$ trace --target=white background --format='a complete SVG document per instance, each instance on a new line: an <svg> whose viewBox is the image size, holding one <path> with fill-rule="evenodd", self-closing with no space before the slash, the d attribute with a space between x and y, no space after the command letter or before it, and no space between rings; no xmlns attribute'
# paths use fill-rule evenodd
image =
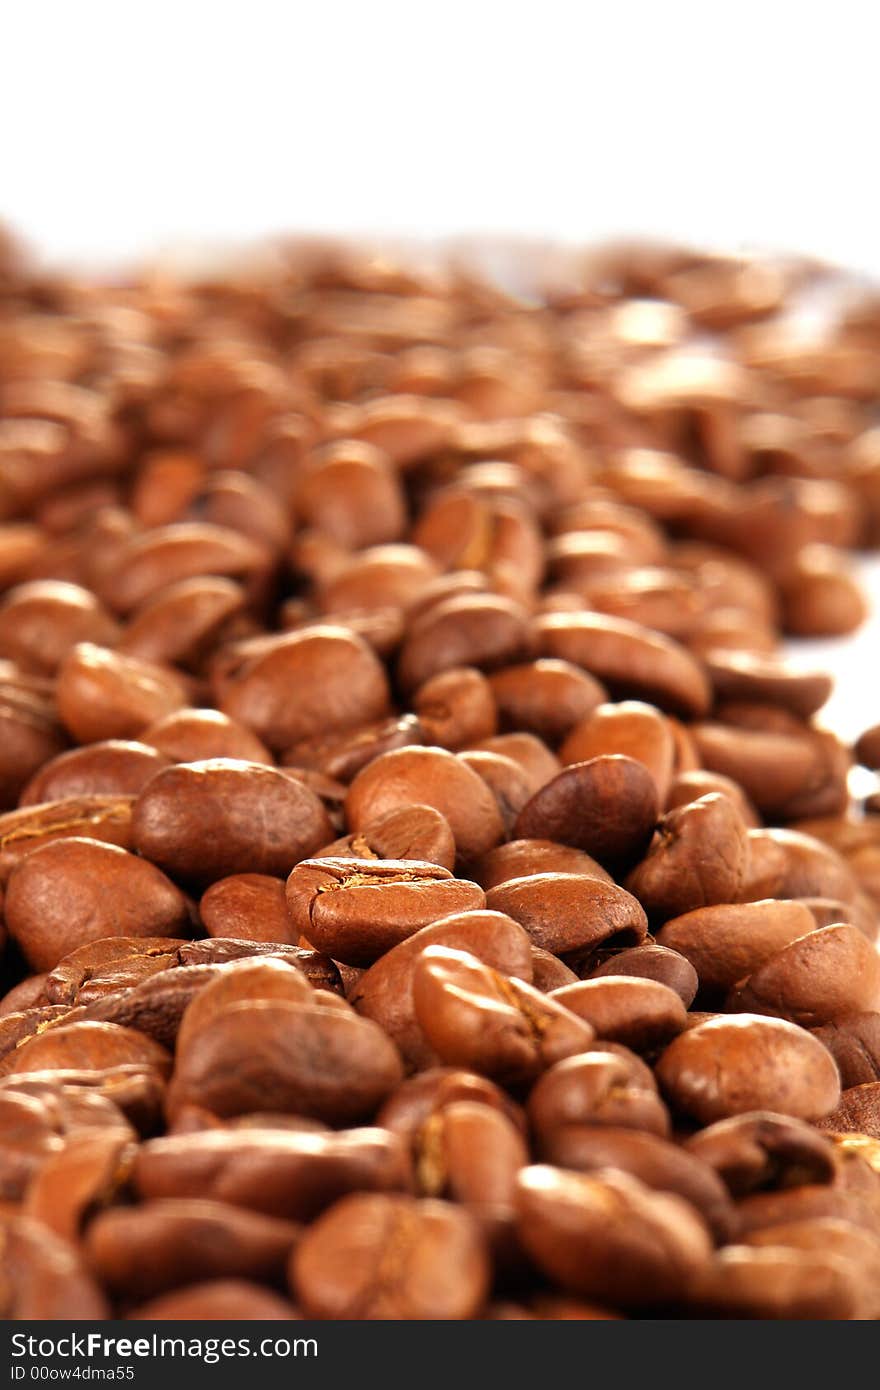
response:
<svg viewBox="0 0 880 1390"><path fill-rule="evenodd" d="M50 260L97 266L208 244L227 247L282 230L373 232L422 237L485 232L581 240L621 233L658 233L729 248L795 248L880 273L880 90L880 8L870 0L713 3L551 0L443 0L439 3L391 0L217 3L19 0L5 7L0 38L0 213ZM880 717L875 687L877 628L838 651L813 648L807 659L835 660L841 693L828 710L828 719L847 735Z"/></svg>

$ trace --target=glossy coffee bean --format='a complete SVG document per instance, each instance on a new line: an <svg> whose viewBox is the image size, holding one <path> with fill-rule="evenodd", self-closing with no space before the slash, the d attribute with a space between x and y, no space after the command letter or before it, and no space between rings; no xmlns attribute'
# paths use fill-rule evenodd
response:
<svg viewBox="0 0 880 1390"><path fill-rule="evenodd" d="M692 964L684 955L654 942L646 942L640 945L598 954L599 963L593 966L588 977L592 979L621 976L653 980L673 990L680 998L686 1009L692 1004L700 983L697 973Z"/></svg>
<svg viewBox="0 0 880 1390"><path fill-rule="evenodd" d="M206 932L210 937L230 937L247 940L295 944L298 935L287 911L284 880L263 874L237 874L216 881L203 895L199 904L199 915Z"/></svg>
<svg viewBox="0 0 880 1390"><path fill-rule="evenodd" d="M653 980L619 977L580 981L553 991L550 996L589 1022L599 1038L624 1044L637 1052L648 1052L667 1043L685 1027L686 1011L678 993Z"/></svg>
<svg viewBox="0 0 880 1390"><path fill-rule="evenodd" d="M658 817L658 800L654 781L645 767L634 759L617 755L603 755L567 768L539 790L523 808L513 827L514 838L545 838L574 845L604 863L630 862L642 852L649 841Z"/></svg>
<svg viewBox="0 0 880 1390"><path fill-rule="evenodd" d="M217 710L185 707L161 718L143 730L141 736L142 742L153 747L172 762L192 762L215 758L233 758L272 765L272 756L262 742L248 729Z"/></svg>
<svg viewBox="0 0 880 1390"><path fill-rule="evenodd" d="M591 953L612 939L621 944L638 944L646 934L647 922L640 904L636 899L617 886L578 874L560 874L541 873L507 881L489 890L485 901L490 909L505 913L521 923L536 946L560 955Z"/></svg>
<svg viewBox="0 0 880 1390"><path fill-rule="evenodd" d="M472 875L487 891L505 882L535 874L561 873L566 874L579 874L613 884L612 876L590 856L574 847L543 839L518 839L509 841L490 850L471 866Z"/></svg>
<svg viewBox="0 0 880 1390"><path fill-rule="evenodd" d="M598 1041L592 1050L557 1063L538 1080L529 1095L528 1112L530 1122L542 1138L568 1126L597 1125L644 1131L664 1137L669 1134L671 1126L667 1110L660 1098L650 1069L624 1047L614 1050L616 1045Z"/></svg>
<svg viewBox="0 0 880 1390"><path fill-rule="evenodd" d="M186 900L172 882L153 865L116 846L79 838L69 838L46 843L22 860L13 871L6 887L5 914L8 927L30 964L37 970L51 970L70 950L92 940L116 936L188 936L190 923Z"/></svg>
<svg viewBox="0 0 880 1390"><path fill-rule="evenodd" d="M184 681L169 668L117 653L91 643L79 643L65 657L58 674L56 697L60 717L73 738L82 743L111 739L134 739L152 722L187 704Z"/></svg>
<svg viewBox="0 0 880 1390"><path fill-rule="evenodd" d="M730 997L733 1008L785 1018L806 1027L817 1027L855 1011L875 1011L880 1005L880 956L856 928L846 924L837 924L812 931L785 946L735 987Z"/></svg>
<svg viewBox="0 0 880 1390"><path fill-rule="evenodd" d="M132 833L138 851L175 877L206 884L231 874L252 872L285 875L297 862L330 837L330 822L315 794L265 765L230 759L215 759L169 767L153 778L133 804Z"/></svg>
<svg viewBox="0 0 880 1390"><path fill-rule="evenodd" d="M95 794L136 796L155 773L167 765L169 760L156 749L140 742L117 740L108 740L67 751L47 761L24 788L19 799L19 805L23 806Z"/></svg>
<svg viewBox="0 0 880 1390"><path fill-rule="evenodd" d="M813 916L802 903L785 900L766 899L758 902L719 904L698 908L667 921L656 937L660 945L674 949L691 962L699 977L701 988L709 990L726 990L749 976L767 960L771 960L788 945L813 929Z"/></svg>
<svg viewBox="0 0 880 1390"><path fill-rule="evenodd" d="M746 827L735 807L726 797L711 794L668 813L662 818L647 854L626 880L627 889L639 898L650 918L662 922L698 907L738 900L746 873L747 851Z"/></svg>
<svg viewBox="0 0 880 1390"><path fill-rule="evenodd" d="M366 859L415 860L437 864L451 871L455 862L455 843L449 823L441 813L429 805L400 805L369 822L363 828L325 846L317 857L326 858L350 857Z"/></svg>

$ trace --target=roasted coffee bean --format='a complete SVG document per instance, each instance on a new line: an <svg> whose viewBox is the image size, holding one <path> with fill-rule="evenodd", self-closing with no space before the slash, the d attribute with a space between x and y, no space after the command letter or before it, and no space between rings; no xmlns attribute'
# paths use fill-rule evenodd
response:
<svg viewBox="0 0 880 1390"><path fill-rule="evenodd" d="M557 957L548 951L532 946L531 950L532 972L532 984L543 993L549 993L554 990L576 982L578 977L573 970Z"/></svg>
<svg viewBox="0 0 880 1390"><path fill-rule="evenodd" d="M613 880L608 872L590 856L574 847L540 839L523 839L509 841L490 850L471 866L474 877L486 891L511 880L538 874L579 874L611 884Z"/></svg>
<svg viewBox="0 0 880 1390"><path fill-rule="evenodd" d="M657 1065L657 1077L674 1108L704 1124L747 1111L764 1109L809 1120L818 1120L832 1111L840 1099L840 1079L832 1056L810 1033L790 1022L744 1013L714 1019L679 1035L664 1052Z"/></svg>
<svg viewBox="0 0 880 1390"><path fill-rule="evenodd" d="M67 1015L69 1011L66 1006L44 1004L24 1011L5 1014L0 1020L0 1057L5 1056L26 1039L42 1031L45 1025Z"/></svg>
<svg viewBox="0 0 880 1390"><path fill-rule="evenodd" d="M675 1196L653 1192L634 1177L609 1170L596 1177L543 1165L523 1169L518 1178L517 1204L519 1237L538 1267L555 1282L578 1296L601 1298L618 1307L641 1307L673 1302L681 1297L709 1264L712 1250L706 1227L691 1205Z"/></svg>
<svg viewBox="0 0 880 1390"><path fill-rule="evenodd" d="M122 1064L132 1064L152 1068L165 1077L170 1069L170 1059L165 1049L135 1030L108 1023L84 1022L76 1021L51 1028L25 1041L0 1063L0 1075L69 1070L98 1071Z"/></svg>
<svg viewBox="0 0 880 1390"><path fill-rule="evenodd" d="M855 752L859 763L866 767L873 769L880 769L880 723L866 730L860 737L855 746Z"/></svg>
<svg viewBox="0 0 880 1390"><path fill-rule="evenodd" d="M169 1090L169 1112L172 1117L183 1105L197 1103L221 1117L261 1110L299 1113L342 1125L368 1118L402 1078L403 1070L398 1052L377 1025L348 1011L315 1004L260 1000L228 1005L198 1033L178 1056Z"/></svg>
<svg viewBox="0 0 880 1390"><path fill-rule="evenodd" d="M533 794L561 772L562 768L559 760L542 740L530 733L518 732L496 735L480 741L471 751L488 752L508 758L520 766L530 782Z"/></svg>
<svg viewBox="0 0 880 1390"><path fill-rule="evenodd" d="M206 933L212 937L230 937L247 940L296 944L298 934L288 914L284 881L264 874L250 874L244 873L217 880L200 899L199 914Z"/></svg>
<svg viewBox="0 0 880 1390"><path fill-rule="evenodd" d="M504 731L528 731L551 745L555 745L592 712L606 696L602 685L586 672L568 662L550 659L543 659L521 665L506 667L491 674L488 679L496 704L500 724Z"/></svg>
<svg viewBox="0 0 880 1390"><path fill-rule="evenodd" d="M876 1183L869 1189L849 1189L842 1185L805 1183L788 1189L750 1194L738 1202L741 1233L744 1238L756 1231L794 1220L836 1219L880 1236L880 1205Z"/></svg>
<svg viewBox="0 0 880 1390"><path fill-rule="evenodd" d="M685 955L654 942L645 942L640 945L612 951L607 956L601 950L598 954L599 963L591 969L589 978L594 979L610 976L636 977L656 981L676 992L687 1010L692 1004L700 983L696 970Z"/></svg>
<svg viewBox="0 0 880 1390"><path fill-rule="evenodd" d="M848 1088L880 1080L880 1012L870 1011L866 1012L848 1012L835 1020L815 1030L817 1037L832 1054L840 1071L842 1087Z"/></svg>
<svg viewBox="0 0 880 1390"><path fill-rule="evenodd" d="M187 708L177 710L149 725L141 734L142 742L153 747L172 762L193 762L216 758L231 758L272 765L273 759L267 748L251 731L217 710Z"/></svg>
<svg viewBox="0 0 880 1390"><path fill-rule="evenodd" d="M715 793L726 795L733 801L748 829L760 828L762 824L760 816L738 783L720 773L699 769L678 772L672 781L667 795L665 809L670 811L699 799L705 795Z"/></svg>
<svg viewBox="0 0 880 1390"><path fill-rule="evenodd" d="M637 944L645 937L648 922L638 901L615 884L573 873L539 873L503 882L488 891L486 902L489 909L510 915L524 927L535 945L559 955L588 955L612 939L619 944Z"/></svg>
<svg viewBox="0 0 880 1390"><path fill-rule="evenodd" d="M360 1014L377 1022L395 1043L408 1066L421 1068L432 1065L433 1056L417 1020L413 995L413 978L421 952L428 946L442 946L469 953L495 971L530 982L532 975L532 950L528 935L516 922L498 912L473 910L457 913L425 926L385 953L362 975L349 996L349 1001Z"/></svg>
<svg viewBox="0 0 880 1390"><path fill-rule="evenodd" d="M860 1311L853 1316L875 1320L880 1310L880 1296L877 1291L880 1272L880 1237L831 1218L818 1218L812 1221L782 1223L750 1234L744 1239L744 1244L760 1248L767 1246L797 1251L827 1253L839 1256L855 1265L860 1277Z"/></svg>
<svg viewBox="0 0 880 1390"><path fill-rule="evenodd" d="M60 717L68 731L80 743L111 739L135 739L148 725L186 704L186 690L183 680L168 668L118 653L91 643L79 643L66 656L59 670L56 697Z"/></svg>
<svg viewBox="0 0 880 1390"><path fill-rule="evenodd" d="M505 836L510 835L520 813L532 795L533 784L522 766L509 757L483 749L461 750L459 755L461 762L472 769L486 784L492 793L501 816Z"/></svg>
<svg viewBox="0 0 880 1390"><path fill-rule="evenodd" d="M614 1044L598 1042L593 1050L558 1063L545 1073L533 1088L528 1101L528 1117L540 1136L551 1134L557 1129L570 1126L595 1125L641 1130L664 1137L671 1131L669 1115L657 1092L651 1071L624 1047L618 1052L613 1051Z"/></svg>
<svg viewBox="0 0 880 1390"><path fill-rule="evenodd" d="M367 965L422 927L447 915L482 908L486 898L477 884L453 878L449 871L437 865L414 861L330 859L302 861L292 872L286 886L288 910L295 928L314 945L350 965Z"/></svg>
<svg viewBox="0 0 880 1390"><path fill-rule="evenodd" d="M838 1107L820 1122L831 1131L839 1133L858 1133L880 1139L880 1082L875 1081L854 1086L843 1090Z"/></svg>
<svg viewBox="0 0 880 1390"><path fill-rule="evenodd" d="M220 702L223 712L247 726L274 751L288 748L299 740L384 718L388 711L388 684L382 665L364 641L343 627L320 626L275 638L251 656L246 653L226 679ZM290 690L298 692L296 700L290 700Z"/></svg>
<svg viewBox="0 0 880 1390"><path fill-rule="evenodd" d="M696 970L702 990L725 991L749 976L799 938L813 931L814 921L810 911L800 902L768 899L756 902L717 904L698 908L667 921L657 935L658 942L681 953Z"/></svg>
<svg viewBox="0 0 880 1390"><path fill-rule="evenodd" d="M59 1152L50 1155L29 1184L21 1212L75 1246L79 1240L82 1227L87 1218L115 1200L127 1182L135 1150L131 1135L122 1127L80 1131L68 1136Z"/></svg>
<svg viewBox="0 0 880 1390"><path fill-rule="evenodd" d="M274 1282L283 1275L290 1253L299 1238L300 1228L286 1219L244 1211L217 1201L190 1199L168 1199L148 1202L138 1207L104 1212L89 1223L85 1244L86 1258L104 1286L116 1294L142 1299L203 1278L243 1277Z"/></svg>
<svg viewBox="0 0 880 1390"><path fill-rule="evenodd" d="M46 762L38 773L25 786L19 799L20 806L94 795L109 795L136 796L155 773L170 761L156 749L145 744L120 740L108 740L64 752Z"/></svg>
<svg viewBox="0 0 880 1390"><path fill-rule="evenodd" d="M115 645L119 634L118 625L94 594L78 585L52 580L35 580L9 590L0 604L0 657L12 659L25 670L54 675L70 648L80 642L88 642L111 647Z"/></svg>
<svg viewBox="0 0 880 1390"><path fill-rule="evenodd" d="M749 652L716 650L705 657L705 664L718 700L743 700L776 705L805 719L817 712L828 700L834 683L828 673L793 670L780 661Z"/></svg>
<svg viewBox="0 0 880 1390"><path fill-rule="evenodd" d="M117 650L137 659L197 669L244 609L247 597L240 585L223 578L197 577L168 584L144 602L130 619L117 645Z"/></svg>
<svg viewBox="0 0 880 1390"><path fill-rule="evenodd" d="M308 1221L347 1192L408 1190L410 1183L410 1158L403 1139L383 1128L346 1130L339 1133L286 1129L275 1124L237 1129L215 1129L148 1140L139 1148L133 1163L132 1182L137 1193L145 1199L204 1198L296 1221Z"/></svg>
<svg viewBox="0 0 880 1390"><path fill-rule="evenodd" d="M0 1201L20 1202L48 1160L64 1153L68 1141L77 1134L111 1136L114 1143L127 1144L134 1138L134 1132L119 1109L112 1101L92 1090L63 1084L57 1081L42 1083L27 1075L15 1075L0 1081Z"/></svg>
<svg viewBox="0 0 880 1390"><path fill-rule="evenodd" d="M5 883L18 862L43 844L68 837L84 837L132 849L131 817L134 797L114 795L90 795L39 804L0 816L0 883Z"/></svg>
<svg viewBox="0 0 880 1390"><path fill-rule="evenodd" d="M724 1183L710 1165L684 1148L649 1132L587 1124L564 1124L540 1135L540 1150L543 1160L560 1167L584 1173L612 1169L627 1173L652 1189L676 1194L697 1210L716 1239L722 1242L730 1240L736 1229L736 1215L731 1197Z"/></svg>
<svg viewBox="0 0 880 1390"><path fill-rule="evenodd" d="M834 1183L839 1167L831 1144L806 1123L788 1116L761 1111L740 1114L710 1125L686 1140L686 1148L716 1170L734 1196L739 1198L757 1191L772 1189L784 1190L805 1183Z"/></svg>
<svg viewBox="0 0 880 1390"><path fill-rule="evenodd" d="M213 759L168 768L157 774L137 798L132 811L132 834L137 850L173 876L205 885L234 873L284 874L331 835L330 823L316 795L274 769L259 764L230 759Z"/></svg>
<svg viewBox="0 0 880 1390"><path fill-rule="evenodd" d="M496 706L491 687L485 676L473 667L446 669L417 688L413 696L413 708L425 735L424 743L455 750L493 735L497 728Z"/></svg>
<svg viewBox="0 0 880 1390"><path fill-rule="evenodd" d="M654 980L620 977L579 981L553 991L551 997L590 1023L599 1038L624 1044L637 1052L648 1052L667 1043L685 1027L686 1010L678 994Z"/></svg>
<svg viewBox="0 0 880 1390"><path fill-rule="evenodd" d="M675 745L670 725L652 706L636 701L625 701L618 704L601 704L572 729L560 750L560 756L565 763L582 763L602 756L621 755L634 759L645 766L654 780L659 805L664 805L675 765Z"/></svg>
<svg viewBox="0 0 880 1390"><path fill-rule="evenodd" d="M730 1004L735 1010L773 1015L809 1027L817 1027L858 1010L872 1011L880 1007L880 956L856 928L846 924L839 924L812 931L784 946L731 991Z"/></svg>
<svg viewBox="0 0 880 1390"><path fill-rule="evenodd" d="M406 1080L383 1105L377 1117L377 1123L394 1133L411 1138L418 1128L435 1112L460 1101L474 1102L501 1110L516 1122L519 1128L524 1128L521 1113L506 1093L492 1081L475 1073L450 1067L439 1066L429 1068Z"/></svg>
<svg viewBox="0 0 880 1390"><path fill-rule="evenodd" d="M648 852L626 880L627 887L642 903L649 917L661 922L703 906L736 901L741 891L747 867L747 829L736 808L726 797L710 794L668 813L662 818Z"/></svg>
<svg viewBox="0 0 880 1390"><path fill-rule="evenodd" d="M102 938L124 936L168 937L189 935L190 924L186 901L174 884L152 864L116 846L82 838L70 838L47 842L20 861L11 873L6 889L5 915L8 928L33 969L50 971L74 948Z"/></svg>
<svg viewBox="0 0 880 1390"><path fill-rule="evenodd" d="M467 862L484 853L500 840L503 832L501 816L491 792L479 776L450 752L437 748L407 748L386 754L372 762L355 777L346 799L346 814L351 831L358 832L382 815L405 805L422 804L431 806L443 815L451 828L460 857Z"/></svg>
<svg viewBox="0 0 880 1390"><path fill-rule="evenodd" d="M450 1105L432 1114L413 1135L414 1177L417 1192L422 1196L446 1198L462 1204L481 1220L488 1234L500 1235L504 1224L512 1218L517 1174L529 1161L528 1147L519 1129L503 1112L481 1104L463 1101Z"/></svg>
<svg viewBox="0 0 880 1390"><path fill-rule="evenodd" d="M189 987L185 978L178 987L189 995L182 1010L177 1035L177 1049L182 1054L190 1042L197 1038L202 1027L207 1025L229 1006L252 1001L301 1003L324 1007L337 1007L345 1013L350 1013L348 1007L340 997L328 991L314 991L302 973L282 960L265 956L261 958L245 958L218 966L186 967L188 972L199 970L203 979L195 981L195 989ZM176 984L179 975L176 971L171 983Z"/></svg>
<svg viewBox="0 0 880 1390"><path fill-rule="evenodd" d="M545 838L574 845L604 863L631 862L641 854L650 838L658 818L658 800L654 780L642 763L620 755L604 755L571 765L540 789L522 809L513 827L514 838Z"/></svg>
<svg viewBox="0 0 880 1390"><path fill-rule="evenodd" d="M505 665L529 655L533 647L526 610L513 600L492 594L463 594L435 603L411 622L398 662L397 677L400 684L409 693L431 678L454 667L471 666L486 670Z"/></svg>
<svg viewBox="0 0 880 1390"><path fill-rule="evenodd" d="M584 1051L592 1044L593 1028L525 982L491 969L468 952L430 945L418 958L413 977L413 995L416 1017L430 1048L446 1063L472 1069L505 1083L531 1080L560 1058Z"/></svg>
<svg viewBox="0 0 880 1390"><path fill-rule="evenodd" d="M291 1284L307 1315L322 1318L390 1319L394 1320L473 1318L484 1301L490 1278L488 1255L474 1218L455 1204L394 1195L354 1194L339 1201L309 1228L291 1260Z"/></svg>
<svg viewBox="0 0 880 1390"><path fill-rule="evenodd" d="M443 815L432 807L423 805L402 805L367 823L363 829L325 846L318 857L325 858L349 857L367 859L414 860L436 864L452 871L455 861L455 843L449 823Z"/></svg>

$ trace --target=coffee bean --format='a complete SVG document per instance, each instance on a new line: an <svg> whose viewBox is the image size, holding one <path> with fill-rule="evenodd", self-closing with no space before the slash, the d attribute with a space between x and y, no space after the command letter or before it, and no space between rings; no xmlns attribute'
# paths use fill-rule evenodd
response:
<svg viewBox="0 0 880 1390"><path fill-rule="evenodd" d="M731 1006L736 1009L782 1017L806 1027L817 1027L858 1010L872 1011L880 1007L880 957L857 929L845 923L814 930L786 945L736 986L731 995Z"/></svg>
<svg viewBox="0 0 880 1390"><path fill-rule="evenodd" d="M787 1116L760 1111L736 1115L710 1125L686 1140L686 1149L714 1167L735 1197L742 1197L756 1191L771 1189L783 1190L805 1183L834 1183L838 1169L832 1146L807 1123Z"/></svg>
<svg viewBox="0 0 880 1390"><path fill-rule="evenodd" d="M218 758L233 758L259 763L273 764L272 756L260 740L248 729L217 710L186 708L178 709L149 725L141 733L142 742L153 747L172 762L192 762Z"/></svg>
<svg viewBox="0 0 880 1390"><path fill-rule="evenodd" d="M570 766L539 790L523 808L513 827L514 838L545 838L574 845L604 863L613 864L631 861L641 853L648 842L658 818L658 799L653 779L644 766L633 759L617 755L604 755Z"/></svg>
<svg viewBox="0 0 880 1390"><path fill-rule="evenodd" d="M281 1320L287 1321L300 1316L290 1303L265 1287L242 1280L222 1280L218 1279L196 1284L161 1295L128 1312L128 1320L165 1321L227 1321L239 1318L258 1321Z"/></svg>
<svg viewBox="0 0 880 1390"><path fill-rule="evenodd" d="M349 857L367 859L416 860L436 864L452 871L455 861L455 843L449 823L443 815L432 807L423 805L402 805L367 823L362 830L348 835L324 847L318 858Z"/></svg>
<svg viewBox="0 0 880 1390"><path fill-rule="evenodd" d="M843 1133L853 1132L870 1136L880 1139L880 1082L875 1081L862 1084L843 1090L838 1107L822 1120L823 1125L834 1132Z"/></svg>
<svg viewBox="0 0 880 1390"><path fill-rule="evenodd" d="M685 955L654 942L646 942L636 946L612 951L607 956L601 951L597 954L600 962L591 969L589 978L595 979L610 976L618 976L642 978L653 980L673 990L680 998L686 1009L692 1004L700 983L695 968Z"/></svg>
<svg viewBox="0 0 880 1390"><path fill-rule="evenodd" d="M133 798L129 796L95 794L39 804L0 816L0 883L5 883L16 864L43 844L69 837L83 837L104 842L129 850L133 847L131 825Z"/></svg>
<svg viewBox="0 0 880 1390"><path fill-rule="evenodd" d="M73 1247L41 1225L19 1216L5 1216L0 1224L4 1255L4 1278L0 1287L0 1310L4 1319L17 1321L46 1320L98 1320L110 1317L110 1309L98 1285Z"/></svg>
<svg viewBox="0 0 880 1390"><path fill-rule="evenodd" d="M615 1052L613 1044L597 1043L593 1050L561 1061L547 1071L533 1087L528 1103L529 1119L541 1137L568 1126L597 1125L646 1131L663 1137L669 1134L671 1126L667 1110L660 1098L650 1069L624 1047Z"/></svg>
<svg viewBox="0 0 880 1390"><path fill-rule="evenodd" d="M489 968L467 952L432 945L420 954L413 976L413 998L417 1020L430 1047L446 1063L472 1069L505 1083L531 1079L559 1059L590 1047L593 1037L592 1027L524 982Z"/></svg>
<svg viewBox="0 0 880 1390"><path fill-rule="evenodd" d="M264 874L246 873L219 879L203 895L199 904L200 918L207 934L212 937L232 937L240 939L295 944L298 935L288 915L284 881Z"/></svg>
<svg viewBox="0 0 880 1390"><path fill-rule="evenodd" d="M490 850L472 865L473 875L486 891L511 880L536 874L560 873L565 874L582 874L609 884L614 882L609 873L590 856L574 847L543 839L523 839L509 841Z"/></svg>
<svg viewBox="0 0 880 1390"><path fill-rule="evenodd" d="M832 1054L840 1072L842 1085L846 1088L880 1080L880 1011L848 1012L841 1017L815 1030L817 1037Z"/></svg>
<svg viewBox="0 0 880 1390"><path fill-rule="evenodd" d="M848 1261L829 1253L819 1252L808 1254L784 1248L757 1249L734 1245L717 1252L712 1263L700 1273L689 1292L689 1300L705 1316L734 1318L817 1319L846 1319L856 1316L860 1304L858 1271Z"/></svg>
<svg viewBox="0 0 880 1390"><path fill-rule="evenodd" d="M643 939L647 929L647 922L640 904L630 895L616 885L578 874L564 873L541 873L506 881L489 890L485 901L491 910L505 913L521 923L536 946L560 955L591 953L611 939L623 944L636 944Z"/></svg>
<svg viewBox="0 0 880 1390"><path fill-rule="evenodd" d="M214 759L167 768L156 775L140 794L132 810L132 834L138 851L175 877L205 885L234 873L284 874L330 836L330 824L317 796L276 770L254 763L229 759Z"/></svg>
<svg viewBox="0 0 880 1390"><path fill-rule="evenodd" d="M653 1193L635 1178L611 1170L596 1177L538 1164L520 1172L517 1200L520 1239L543 1273L580 1297L605 1298L615 1306L642 1307L673 1301L682 1296L711 1261L711 1244L705 1226L689 1204L672 1195Z"/></svg>
<svg viewBox="0 0 880 1390"><path fill-rule="evenodd" d="M664 805L673 773L675 757L675 745L669 724L652 706L636 701L625 701L618 704L601 704L572 729L559 753L564 763L582 763L601 756L620 755L634 759L645 766L654 780L659 804Z"/></svg>
<svg viewBox="0 0 880 1390"><path fill-rule="evenodd" d="M449 871L437 865L415 861L324 859L303 860L292 872L287 883L287 906L293 925L308 941L350 965L367 965L429 923L452 913L482 908L486 900L477 884L453 878Z"/></svg>
<svg viewBox="0 0 880 1390"><path fill-rule="evenodd" d="M715 1019L683 1033L671 1043L658 1061L657 1077L674 1107L704 1124L751 1110L765 1109L810 1120L819 1120L837 1105L840 1093L840 1079L832 1057L813 1036L790 1022L744 1013Z"/></svg>
<svg viewBox="0 0 880 1390"><path fill-rule="evenodd" d="M555 745L583 720L587 718L605 697L605 690L593 677L573 664L561 660L543 659L520 665L505 667L488 676L502 730L531 732L549 744Z"/></svg>
<svg viewBox="0 0 880 1390"><path fill-rule="evenodd" d="M661 922L703 906L734 901L739 897L746 871L747 831L738 811L726 797L711 794L668 813L662 818L647 854L626 880L627 888L641 901L649 917Z"/></svg>
<svg viewBox="0 0 880 1390"><path fill-rule="evenodd" d="M59 670L56 697L59 715L66 728L79 743L110 739L133 739L153 722L186 704L186 689L182 679L166 667L119 654L91 643L78 643L66 656Z"/></svg>
<svg viewBox="0 0 880 1390"><path fill-rule="evenodd" d="M648 1052L666 1043L684 1029L687 1011L677 993L654 980L620 977L579 981L552 992L551 997L590 1023L598 1037L623 1044L638 1052Z"/></svg>
<svg viewBox="0 0 880 1390"><path fill-rule="evenodd" d="M658 942L679 952L693 965L704 990L726 990L750 975L792 943L813 929L812 914L801 902L768 899L756 902L718 904L698 908L669 920L658 933Z"/></svg>
<svg viewBox="0 0 880 1390"><path fill-rule="evenodd" d="M155 866L116 846L82 838L69 838L47 842L16 864L6 888L5 912L8 928L32 966L39 970L51 970L70 950L89 941L114 936L181 936L189 934L190 925L186 902L179 890Z"/></svg>
<svg viewBox="0 0 880 1390"><path fill-rule="evenodd" d="M490 1274L486 1251L475 1220L453 1203L381 1194L354 1194L339 1201L307 1231L291 1262L291 1284L306 1313L312 1317L403 1320L473 1318L485 1298Z"/></svg>
<svg viewBox="0 0 880 1390"><path fill-rule="evenodd" d="M94 795L136 796L155 773L167 765L168 759L156 749L141 743L118 740L109 740L64 752L46 762L38 773L25 786L19 799L20 806Z"/></svg>

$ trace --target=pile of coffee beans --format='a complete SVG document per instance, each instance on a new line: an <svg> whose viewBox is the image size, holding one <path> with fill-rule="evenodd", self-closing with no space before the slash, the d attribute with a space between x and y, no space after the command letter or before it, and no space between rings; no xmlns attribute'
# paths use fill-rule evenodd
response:
<svg viewBox="0 0 880 1390"><path fill-rule="evenodd" d="M820 724L831 677L789 668L780 653L784 635L845 635L866 616L850 552L880 542L880 295L818 263L732 258L640 244L544 259L540 275L481 273L462 255L425 267L339 246L290 244L230 274L193 280L159 271L98 282L47 272L5 242L0 253L0 1312L5 1318L336 1319L880 1318L880 793L849 792L880 766L880 725L847 745Z"/></svg>

